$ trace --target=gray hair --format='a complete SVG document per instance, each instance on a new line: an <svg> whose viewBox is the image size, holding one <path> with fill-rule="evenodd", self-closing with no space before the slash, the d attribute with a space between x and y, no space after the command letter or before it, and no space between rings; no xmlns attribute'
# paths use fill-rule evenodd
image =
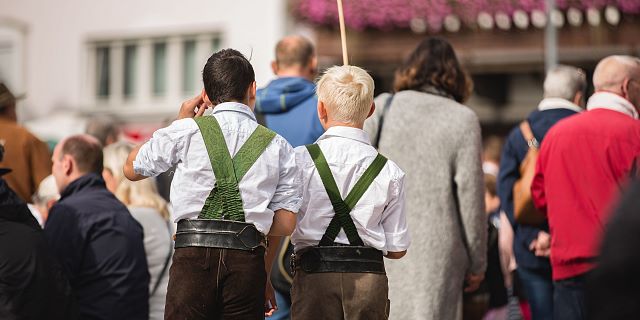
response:
<svg viewBox="0 0 640 320"><path fill-rule="evenodd" d="M558 65L549 71L546 76L543 87L544 89L544 98L560 98L571 101L573 100L576 94L580 92L584 97L587 87L587 80L584 71L575 67L564 65Z"/></svg>

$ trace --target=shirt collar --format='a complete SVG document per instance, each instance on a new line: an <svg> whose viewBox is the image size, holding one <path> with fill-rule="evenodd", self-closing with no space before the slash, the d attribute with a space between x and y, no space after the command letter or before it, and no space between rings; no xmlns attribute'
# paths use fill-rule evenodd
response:
<svg viewBox="0 0 640 320"><path fill-rule="evenodd" d="M318 138L318 141L332 137L340 137L350 139L369 145L371 144L369 136L364 130L357 128L342 126L335 126L328 128L322 136Z"/></svg>
<svg viewBox="0 0 640 320"><path fill-rule="evenodd" d="M639 117L638 112L635 108L629 101L618 95L613 93L600 91L593 94L589 99L587 105L587 110L600 109L607 109L623 113L636 119L640 118Z"/></svg>
<svg viewBox="0 0 640 320"><path fill-rule="evenodd" d="M566 109L574 111L579 113L585 111L577 105L565 99L559 98L545 98L539 103L538 108L539 111L542 111L554 109Z"/></svg>
<svg viewBox="0 0 640 320"><path fill-rule="evenodd" d="M219 104L214 107L212 114L230 111L241 113L251 118L252 120L257 121L255 115L251 109L251 108L244 104L236 102L225 102Z"/></svg>

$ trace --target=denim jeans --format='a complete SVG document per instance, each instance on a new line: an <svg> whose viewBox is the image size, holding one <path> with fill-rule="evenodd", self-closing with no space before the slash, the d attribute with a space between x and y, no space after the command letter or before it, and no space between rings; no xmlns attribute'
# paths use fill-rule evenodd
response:
<svg viewBox="0 0 640 320"><path fill-rule="evenodd" d="M533 320L549 320L554 319L554 287L550 270L543 270L529 269L519 266L516 271L519 277L526 296L530 306ZM564 318L555 318L559 320Z"/></svg>
<svg viewBox="0 0 640 320"><path fill-rule="evenodd" d="M585 295L585 275L581 275L576 277L555 281L554 282L554 318L564 320L583 320L587 318L586 314Z"/></svg>

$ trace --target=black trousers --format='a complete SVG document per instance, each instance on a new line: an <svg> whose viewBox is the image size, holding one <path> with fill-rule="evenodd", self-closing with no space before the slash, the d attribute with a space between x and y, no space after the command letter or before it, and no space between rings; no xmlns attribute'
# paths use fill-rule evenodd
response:
<svg viewBox="0 0 640 320"><path fill-rule="evenodd" d="M253 252L238 250L211 248L190 247L176 249L171 268L165 310L165 319L187 319L191 320L202 319L264 319L264 311L266 276L264 264L264 248L259 248Z"/></svg>

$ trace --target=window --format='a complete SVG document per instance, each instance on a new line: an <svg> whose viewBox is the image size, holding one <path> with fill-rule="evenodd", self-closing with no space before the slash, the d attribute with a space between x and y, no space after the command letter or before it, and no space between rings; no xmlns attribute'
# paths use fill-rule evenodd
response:
<svg viewBox="0 0 640 320"><path fill-rule="evenodd" d="M166 91L167 77L167 42L156 42L153 46L153 94L159 96L165 95Z"/></svg>
<svg viewBox="0 0 640 320"><path fill-rule="evenodd" d="M98 98L108 98L110 91L110 74L109 70L110 66L110 50L108 46L101 46L96 48L96 85L97 83L96 93Z"/></svg>
<svg viewBox="0 0 640 320"><path fill-rule="evenodd" d="M123 93L125 98L129 98L135 95L136 87L135 85L136 81L137 55L137 45L126 45L124 48L124 82Z"/></svg>
<svg viewBox="0 0 640 320"><path fill-rule="evenodd" d="M192 95L195 89L197 77L196 72L196 40L187 40L183 42L183 55L182 78L182 89L184 93Z"/></svg>
<svg viewBox="0 0 640 320"><path fill-rule="evenodd" d="M212 40L212 52L218 52L216 51L220 50L221 44L220 38L218 37L214 37Z"/></svg>
<svg viewBox="0 0 640 320"><path fill-rule="evenodd" d="M212 50L219 50L222 42L219 34L207 31L184 34L174 34L151 36L139 36L124 38L95 39L87 43L87 51L89 68L85 69L89 85L85 90L90 99L89 103L105 106L112 104L115 109L139 105L142 109L151 102L164 103L178 97L184 98L194 95L201 85L201 71ZM0 60L0 78L6 78L5 65L10 65ZM0 37L0 57L4 57L6 44Z"/></svg>

